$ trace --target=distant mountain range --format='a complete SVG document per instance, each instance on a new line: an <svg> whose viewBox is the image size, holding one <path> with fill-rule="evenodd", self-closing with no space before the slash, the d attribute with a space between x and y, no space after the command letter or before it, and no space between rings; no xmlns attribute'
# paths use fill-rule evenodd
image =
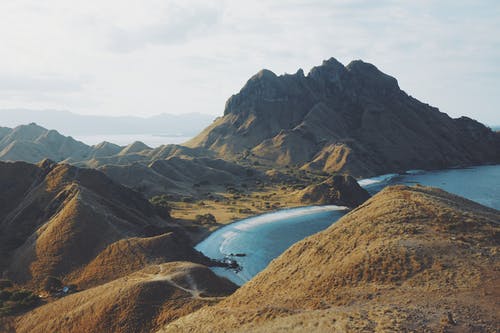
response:
<svg viewBox="0 0 500 333"><path fill-rule="evenodd" d="M309 170L319 170L330 173L347 173L357 177L363 177L412 169L435 169L476 164L500 162L500 134L476 121L466 117L453 119L436 108L421 102L401 90L396 79L378 70L374 65L357 60L346 66L332 58L311 70L306 76L301 69L296 74L278 76L268 70L262 70L251 78L238 94L234 95L227 101L223 117L219 118L200 134L185 144L189 147L209 149L226 158L254 161L273 166L291 166Z"/></svg>
<svg viewBox="0 0 500 333"><path fill-rule="evenodd" d="M71 164L83 167L89 167L101 170L114 180L138 190L149 196L165 193L182 194L193 194L193 185L202 182L209 182L222 184L242 181L250 176L256 176L257 172L252 171L247 167L217 158L212 152L202 149L193 149L173 144L152 148L139 141L134 142L126 146L119 146L113 143L105 142L90 146L53 130L46 129L36 124L32 123L11 128L0 127L0 161L23 161L33 163L37 163L45 159Z"/></svg>
<svg viewBox="0 0 500 333"><path fill-rule="evenodd" d="M48 110L6 109L0 111L0 126L13 127L34 122L46 128L53 129L65 134L75 136L79 135L126 134L156 134L172 136L194 136L211 123L215 117L207 114L195 113L176 115L163 113L158 115L146 118L130 116L115 116L81 115L66 111Z"/></svg>

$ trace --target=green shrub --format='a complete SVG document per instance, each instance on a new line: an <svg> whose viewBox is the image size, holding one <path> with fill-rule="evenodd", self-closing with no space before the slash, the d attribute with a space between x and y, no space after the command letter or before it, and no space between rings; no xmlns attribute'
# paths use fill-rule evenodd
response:
<svg viewBox="0 0 500 333"><path fill-rule="evenodd" d="M48 292L54 292L62 288L63 285L61 281L56 277L52 276L49 276L45 279L44 284L44 290Z"/></svg>
<svg viewBox="0 0 500 333"><path fill-rule="evenodd" d="M18 302L23 300L34 294L31 291L27 290L16 290L18 291L14 291L10 297L10 301Z"/></svg>
<svg viewBox="0 0 500 333"><path fill-rule="evenodd" d="M7 279L0 279L0 289L10 288L14 286L13 285L12 281L11 281Z"/></svg>
<svg viewBox="0 0 500 333"><path fill-rule="evenodd" d="M19 302L19 303L25 307L29 307L33 306L37 304L39 300L39 297L36 295L31 293L31 294L26 297Z"/></svg>
<svg viewBox="0 0 500 333"><path fill-rule="evenodd" d="M216 220L215 216L209 213L201 215L196 215L195 220L197 223L204 224L216 224Z"/></svg>
<svg viewBox="0 0 500 333"><path fill-rule="evenodd" d="M152 197L149 201L153 206L158 215L164 218L170 219L171 217L170 213L171 213L172 208L168 201L168 197L165 195L158 195L160 196L156 196Z"/></svg>
<svg viewBox="0 0 500 333"><path fill-rule="evenodd" d="M40 303L40 298L32 292L28 290L17 290L12 292L4 290L0 292L1 301L0 299L0 317L3 316L12 315L29 310Z"/></svg>
<svg viewBox="0 0 500 333"><path fill-rule="evenodd" d="M12 294L10 291L2 290L0 292L0 301L5 301L9 300Z"/></svg>

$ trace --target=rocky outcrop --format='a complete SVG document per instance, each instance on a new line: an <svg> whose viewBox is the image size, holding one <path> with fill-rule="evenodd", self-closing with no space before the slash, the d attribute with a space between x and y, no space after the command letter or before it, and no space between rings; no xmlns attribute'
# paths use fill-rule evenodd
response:
<svg viewBox="0 0 500 333"><path fill-rule="evenodd" d="M358 60L345 66L332 58L311 70L306 77L301 69L295 74L278 76L267 70L261 71L251 78L238 94L234 95L227 101L223 117L219 118L199 135L187 143L188 147L209 149L224 157L255 160L275 166L293 165L308 169L351 174L355 176L369 176L412 169L430 169L500 161L500 139L489 128L465 116L454 120L434 107L418 101L400 89L396 79L379 71L374 65Z"/></svg>
<svg viewBox="0 0 500 333"><path fill-rule="evenodd" d="M302 240L291 247L254 278L216 306L205 308L168 325L159 332L312 332L410 331L425 332L451 331L462 332L494 332L500 324L497 308L500 295L498 288L500 282L499 231L500 212L437 189L418 186L414 187L395 186L385 189L345 216L324 231Z"/></svg>
<svg viewBox="0 0 500 333"><path fill-rule="evenodd" d="M369 193L359 185L353 177L346 175L335 175L322 182L319 184L311 185L302 190L298 191L299 200L305 204L337 205L351 207L357 207L370 198Z"/></svg>

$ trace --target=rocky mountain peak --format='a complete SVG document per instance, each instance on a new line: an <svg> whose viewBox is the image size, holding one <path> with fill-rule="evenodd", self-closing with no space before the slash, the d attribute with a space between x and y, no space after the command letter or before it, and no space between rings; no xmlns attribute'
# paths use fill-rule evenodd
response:
<svg viewBox="0 0 500 333"><path fill-rule="evenodd" d="M40 126L35 123L31 123L27 125L20 125L12 129L12 130L7 136L15 140L34 140L38 137L43 134L47 131L46 129Z"/></svg>
<svg viewBox="0 0 500 333"><path fill-rule="evenodd" d="M280 77L271 71L266 69L262 69L256 74L250 78L238 94L231 96L226 103L224 114L232 113L243 101L250 101L258 99L265 99L270 100L281 94L284 90L280 88Z"/></svg>
<svg viewBox="0 0 500 333"><path fill-rule="evenodd" d="M147 146L147 145L140 141L135 141L131 144L130 144L121 150L119 154L121 155L125 155L131 153L138 153L145 150L151 150L151 147Z"/></svg>
<svg viewBox="0 0 500 333"><path fill-rule="evenodd" d="M397 80L393 77L384 73L378 69L375 65L365 62L361 60L354 60L346 66L347 71L353 76L356 81L356 84L363 87L367 87L384 88L394 90L400 90Z"/></svg>
<svg viewBox="0 0 500 333"><path fill-rule="evenodd" d="M249 81L260 80L273 79L277 78L277 75L273 72L267 69L262 69L249 80Z"/></svg>
<svg viewBox="0 0 500 333"><path fill-rule="evenodd" d="M308 169L314 169L332 173L345 173L358 177L394 172L416 168L430 169L450 166L497 162L500 158L498 152L499 140L497 135L483 125L466 118L452 119L438 110L409 96L401 90L395 78L382 72L374 65L357 59L345 66L334 58L330 58L311 70L305 78L300 70L296 74L276 76L273 72L264 70L253 76L238 94L232 96L227 103L223 116L187 144L188 147L209 149L222 156L237 156L244 150L250 150L254 159L261 163L283 166L293 164Z"/></svg>
<svg viewBox="0 0 500 333"><path fill-rule="evenodd" d="M57 164L57 163L47 157L36 164L39 168L47 172L48 172L54 168Z"/></svg>
<svg viewBox="0 0 500 333"><path fill-rule="evenodd" d="M312 68L308 75L308 77L318 81L335 82L340 81L341 77L346 71L344 65L334 58L332 56L331 58L322 62L322 65L318 66Z"/></svg>

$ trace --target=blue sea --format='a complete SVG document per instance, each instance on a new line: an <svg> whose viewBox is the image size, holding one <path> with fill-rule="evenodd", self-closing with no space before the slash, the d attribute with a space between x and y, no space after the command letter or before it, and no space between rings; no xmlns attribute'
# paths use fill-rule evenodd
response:
<svg viewBox="0 0 500 333"><path fill-rule="evenodd" d="M244 219L226 226L216 231L195 247L207 256L216 259L221 259L226 256L237 261L242 268L240 272L224 268L212 268L216 273L226 277L240 285L251 279L268 265L270 261L277 257L293 244L304 238L327 228L348 212L348 208L336 206L309 206L272 212ZM447 191L464 197L486 206L500 210L500 165L433 171L410 170L404 174L390 174L357 181L373 195L386 186L400 184L411 185L418 184L442 188ZM246 254L242 257L228 256L232 254Z"/></svg>

